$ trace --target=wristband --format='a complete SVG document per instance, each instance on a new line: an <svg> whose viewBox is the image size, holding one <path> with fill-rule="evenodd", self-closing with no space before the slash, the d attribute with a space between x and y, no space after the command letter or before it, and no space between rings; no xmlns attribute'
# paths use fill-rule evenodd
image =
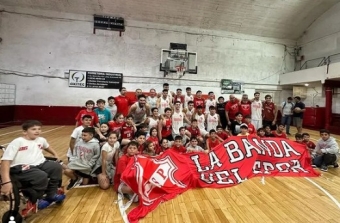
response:
<svg viewBox="0 0 340 223"><path fill-rule="evenodd" d="M1 186L12 182L10 181L3 183L0 184Z"/></svg>

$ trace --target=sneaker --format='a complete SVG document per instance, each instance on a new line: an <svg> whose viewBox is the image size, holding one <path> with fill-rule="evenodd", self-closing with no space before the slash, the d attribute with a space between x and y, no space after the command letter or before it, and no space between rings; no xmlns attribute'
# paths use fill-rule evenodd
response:
<svg viewBox="0 0 340 223"><path fill-rule="evenodd" d="M63 201L66 197L66 195L62 194L57 194L52 198L46 198L45 200L51 203L56 202L54 203L59 203L63 202Z"/></svg>
<svg viewBox="0 0 340 223"><path fill-rule="evenodd" d="M71 178L69 185L67 186L67 190L69 190L78 185L79 183L79 178L78 178L74 180L72 179Z"/></svg>
<svg viewBox="0 0 340 223"><path fill-rule="evenodd" d="M327 172L328 171L328 167L326 165L322 165L320 169L322 171Z"/></svg>
<svg viewBox="0 0 340 223"><path fill-rule="evenodd" d="M313 164L312 165L311 164L312 168L316 168L317 166Z"/></svg>
<svg viewBox="0 0 340 223"><path fill-rule="evenodd" d="M38 202L38 210L41 210L47 208L49 206L50 206L51 203L49 201L42 199L40 200L38 200L37 204Z"/></svg>
<svg viewBox="0 0 340 223"><path fill-rule="evenodd" d="M21 214L24 218L25 217L30 213L36 213L37 211L37 207L36 203L33 203L29 201L27 201L26 206L22 211Z"/></svg>
<svg viewBox="0 0 340 223"><path fill-rule="evenodd" d="M339 166L340 165L336 162L334 162L333 166L334 168L338 168Z"/></svg>

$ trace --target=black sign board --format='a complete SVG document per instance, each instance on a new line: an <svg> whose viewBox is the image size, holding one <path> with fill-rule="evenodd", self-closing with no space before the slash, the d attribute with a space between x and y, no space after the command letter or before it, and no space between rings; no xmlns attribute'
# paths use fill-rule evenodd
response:
<svg viewBox="0 0 340 223"><path fill-rule="evenodd" d="M107 16L101 15L94 15L94 29L100 29L116 31L124 32L125 31L125 27L124 18L120 17Z"/></svg>
<svg viewBox="0 0 340 223"><path fill-rule="evenodd" d="M123 74L121 73L100 72L94 71L82 71L70 70L69 83L69 87L91 88L113 89L118 89L122 87L123 79Z"/></svg>

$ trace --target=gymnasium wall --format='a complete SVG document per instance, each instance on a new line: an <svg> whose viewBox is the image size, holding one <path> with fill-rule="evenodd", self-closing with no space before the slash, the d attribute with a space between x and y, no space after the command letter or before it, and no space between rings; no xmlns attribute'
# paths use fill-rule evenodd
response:
<svg viewBox="0 0 340 223"><path fill-rule="evenodd" d="M305 32L298 41L298 45L302 47L301 55L305 55L305 61L321 57L326 57L330 55L340 53L340 3L338 3L316 20L312 24ZM338 56L335 60L339 61L340 57Z"/></svg>
<svg viewBox="0 0 340 223"><path fill-rule="evenodd" d="M88 99L106 98L111 95L119 94L117 90L69 88L67 76L64 72L70 69L96 71L122 72L124 76L124 85L131 91L139 87L146 91L153 87L160 91L164 82L170 83L170 87L173 91L178 87L192 86L193 92L199 89L206 93L211 90L215 91L218 97L220 94L220 79L225 78L246 81L245 88L247 93L251 94L256 90L263 92L278 92L279 101L283 100L280 95L281 88L277 86L280 73L292 71L294 66L294 60L289 54L285 53L286 46L294 46L295 41L259 37L227 32L207 30L187 27L170 26L162 24L154 24L135 21L127 21L126 32L120 37L118 32L102 31L98 30L93 34L93 20L92 15L82 15L8 7L0 7L6 11L0 12L0 36L3 40L0 46L0 61L1 83L13 83L17 85L16 105L26 105L81 106ZM168 48L170 42L188 43L188 50L198 52L198 75L188 74L181 80L163 79L163 73L159 72L160 54L161 48Z"/></svg>

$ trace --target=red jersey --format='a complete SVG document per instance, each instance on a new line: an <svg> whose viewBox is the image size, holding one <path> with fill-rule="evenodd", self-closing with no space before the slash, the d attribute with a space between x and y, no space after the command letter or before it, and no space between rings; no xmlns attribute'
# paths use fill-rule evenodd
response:
<svg viewBox="0 0 340 223"><path fill-rule="evenodd" d="M268 121L273 121L275 117L274 111L275 109L275 104L272 102L268 103L266 102L264 103L263 104L263 120Z"/></svg>
<svg viewBox="0 0 340 223"><path fill-rule="evenodd" d="M166 121L165 125L163 125L161 132L162 138L166 138L168 136L172 134L172 119L170 118L168 119L166 119Z"/></svg>
<svg viewBox="0 0 340 223"><path fill-rule="evenodd" d="M115 103L117 107L117 113L120 113L124 115L122 116L127 116L129 111L129 106L132 104L129 98L121 95L120 95L116 97L115 98Z"/></svg>
<svg viewBox="0 0 340 223"><path fill-rule="evenodd" d="M159 152L163 152L163 151L159 143L159 141L158 137L155 137L151 136L146 140L152 142L154 144L155 148L155 154L157 154L157 155L161 153Z"/></svg>
<svg viewBox="0 0 340 223"><path fill-rule="evenodd" d="M132 160L133 156L131 157L125 154L119 158L118 163L116 166L116 169L114 177L114 190L117 191L120 184L120 179L123 172L126 168L131 158Z"/></svg>
<svg viewBox="0 0 340 223"><path fill-rule="evenodd" d="M179 147L173 146L169 149L171 149L178 152L182 153L186 153L187 150L186 147L182 146Z"/></svg>
<svg viewBox="0 0 340 223"><path fill-rule="evenodd" d="M287 135L283 132L280 134L277 133L277 131L272 131L272 135L273 134L275 138L282 138L287 139Z"/></svg>
<svg viewBox="0 0 340 223"><path fill-rule="evenodd" d="M201 98L196 98L195 96L194 101L194 108L197 108L197 106L202 106L203 110L204 110L205 107L204 102L205 104L205 99Z"/></svg>
<svg viewBox="0 0 340 223"><path fill-rule="evenodd" d="M182 105L184 104L185 100L185 99L184 95L179 96L175 95L173 103L175 104L176 101L180 101Z"/></svg>
<svg viewBox="0 0 340 223"><path fill-rule="evenodd" d="M223 131L219 133L216 133L218 137L219 137L224 140L228 138L230 136L225 132Z"/></svg>
<svg viewBox="0 0 340 223"><path fill-rule="evenodd" d="M241 112L243 116L244 119L246 117L244 116L251 115L251 103L250 101L246 101L246 102L241 101L239 107L239 112Z"/></svg>
<svg viewBox="0 0 340 223"><path fill-rule="evenodd" d="M220 144L219 140L217 139L216 138L213 142L210 137L209 139L208 137L207 142L209 145L210 150L211 150Z"/></svg>
<svg viewBox="0 0 340 223"><path fill-rule="evenodd" d="M75 119L77 122L77 127L82 125L82 117L85 115L90 115L92 118L91 125L89 126L95 126L98 122L99 124L99 120L97 114L93 111L87 111L87 109L84 109L80 111L79 112L76 117Z"/></svg>
<svg viewBox="0 0 340 223"><path fill-rule="evenodd" d="M185 128L191 133L191 137L197 137L201 135L200 133L200 129L198 127L194 128L192 126Z"/></svg>
<svg viewBox="0 0 340 223"><path fill-rule="evenodd" d="M132 140L134 137L134 127L126 123L122 126L121 131L121 139L128 139Z"/></svg>
<svg viewBox="0 0 340 223"><path fill-rule="evenodd" d="M307 141L303 141L303 142L307 147L311 149L315 149L316 145L311 141L305 142Z"/></svg>
<svg viewBox="0 0 340 223"><path fill-rule="evenodd" d="M254 125L251 123L247 123L248 128L248 132L251 136L251 134L256 134L256 130Z"/></svg>
<svg viewBox="0 0 340 223"><path fill-rule="evenodd" d="M124 124L125 126L125 122L119 123L115 121L111 121L108 123L110 131L121 133L121 129Z"/></svg>
<svg viewBox="0 0 340 223"><path fill-rule="evenodd" d="M230 120L235 120L235 116L238 111L239 113L239 101L235 99L235 101L234 102L230 101L227 102L225 106L225 111L228 112L229 121Z"/></svg>

